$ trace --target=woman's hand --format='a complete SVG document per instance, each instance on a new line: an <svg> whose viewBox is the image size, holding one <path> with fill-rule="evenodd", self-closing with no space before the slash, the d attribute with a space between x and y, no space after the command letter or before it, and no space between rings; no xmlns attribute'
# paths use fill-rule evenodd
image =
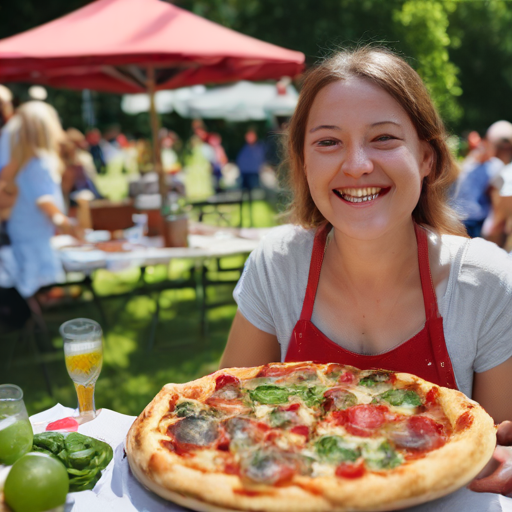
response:
<svg viewBox="0 0 512 512"><path fill-rule="evenodd" d="M63 215L64 219L63 218L62 223L57 225L58 231L60 234L64 234L72 236L80 241L84 241L84 229L78 225L75 221L75 219L71 219Z"/></svg>
<svg viewBox="0 0 512 512"><path fill-rule="evenodd" d="M497 437L498 446L496 448L492 459L482 471L469 486L469 489L476 492L488 492L501 494L512 497L512 421L504 421L498 426Z"/></svg>

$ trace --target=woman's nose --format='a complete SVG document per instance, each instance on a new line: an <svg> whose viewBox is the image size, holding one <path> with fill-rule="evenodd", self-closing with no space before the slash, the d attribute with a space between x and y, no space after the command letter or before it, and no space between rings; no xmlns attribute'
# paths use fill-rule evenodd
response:
<svg viewBox="0 0 512 512"><path fill-rule="evenodd" d="M372 162L363 146L353 146L346 149L341 168L343 173L356 179L373 171L373 162Z"/></svg>

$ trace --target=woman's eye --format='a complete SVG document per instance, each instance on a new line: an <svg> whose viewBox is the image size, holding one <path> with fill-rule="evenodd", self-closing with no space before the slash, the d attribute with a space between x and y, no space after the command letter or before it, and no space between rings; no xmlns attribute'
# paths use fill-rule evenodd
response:
<svg viewBox="0 0 512 512"><path fill-rule="evenodd" d="M328 140L324 140L318 141L318 143L317 144L322 147L328 147L333 146L337 144L337 142L336 140L326 139Z"/></svg>
<svg viewBox="0 0 512 512"><path fill-rule="evenodd" d="M395 140L397 138L391 135L382 135L375 138L377 139L374 139L378 142L383 142L391 140Z"/></svg>

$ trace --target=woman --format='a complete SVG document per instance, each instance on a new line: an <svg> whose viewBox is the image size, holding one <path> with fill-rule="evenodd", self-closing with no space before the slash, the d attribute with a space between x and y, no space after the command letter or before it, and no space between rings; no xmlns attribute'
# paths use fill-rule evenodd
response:
<svg viewBox="0 0 512 512"><path fill-rule="evenodd" d="M456 172L455 163L445 142L444 127L419 76L406 62L386 50L368 48L337 54L312 71L305 79L297 108L289 126L288 151L293 198L291 213L296 226L283 226L275 230L250 257L234 295L239 305L220 367L251 366L276 361L314 360L321 362L340 362L362 368L376 367L411 372L437 384L459 389L481 403L500 426L499 442L511 443L512 402L503 390L512 389L512 262L502 250L480 239L469 240L461 223L447 206L444 195ZM510 493L509 478L503 472L473 484L475 490ZM496 457L509 457L508 448L501 448Z"/></svg>
<svg viewBox="0 0 512 512"><path fill-rule="evenodd" d="M10 138L10 164L3 169L1 177L5 190L12 192L17 191L16 199L8 220L8 230L14 262L7 257L1 260L11 279L10 285L15 287L23 297L32 297L40 287L64 280L64 272L57 256L51 247L50 240L57 230L62 233L78 235L77 229L71 220L63 214L64 206L61 188L61 175L62 165L58 155L63 133L56 111L48 104L37 101L26 102L19 108L13 120Z"/></svg>

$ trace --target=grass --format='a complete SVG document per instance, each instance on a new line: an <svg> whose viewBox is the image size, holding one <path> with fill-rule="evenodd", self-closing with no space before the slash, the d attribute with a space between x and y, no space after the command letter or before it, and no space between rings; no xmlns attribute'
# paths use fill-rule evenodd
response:
<svg viewBox="0 0 512 512"><path fill-rule="evenodd" d="M96 387L96 406L109 408L125 414L138 415L165 383L172 382L186 382L216 370L236 309L235 303L208 311L208 336L201 338L198 304L195 292L192 288L163 290L160 297L160 314L153 350L148 351L147 344L152 316L156 306L154 298L144 295L114 296L134 290L141 271L135 268L114 274L99 269L94 276L94 289L101 298L101 307L108 324L104 327L104 365ZM17 383L24 391L24 399L30 415L53 406L58 402L68 407L76 407L76 394L72 383L66 372L61 339L57 330L64 321L79 317L92 318L103 324L101 314L88 293L84 292L81 298L43 311L53 349L42 354L50 373L53 397L47 392L41 366L35 359L33 347L28 341L19 341L17 332L0 336L0 382ZM157 266L148 268L146 278L148 282L162 281L168 276L175 278L187 273L192 262L175 259L170 266ZM253 203L254 226L263 227L275 225L275 212L266 202L260 201ZM231 299L233 284L208 289L209 301ZM222 262L231 266L242 266L244 256L234 256ZM236 226L238 213L235 207L231 222ZM243 220L248 221L247 209ZM10 358L10 366L5 369Z"/></svg>

